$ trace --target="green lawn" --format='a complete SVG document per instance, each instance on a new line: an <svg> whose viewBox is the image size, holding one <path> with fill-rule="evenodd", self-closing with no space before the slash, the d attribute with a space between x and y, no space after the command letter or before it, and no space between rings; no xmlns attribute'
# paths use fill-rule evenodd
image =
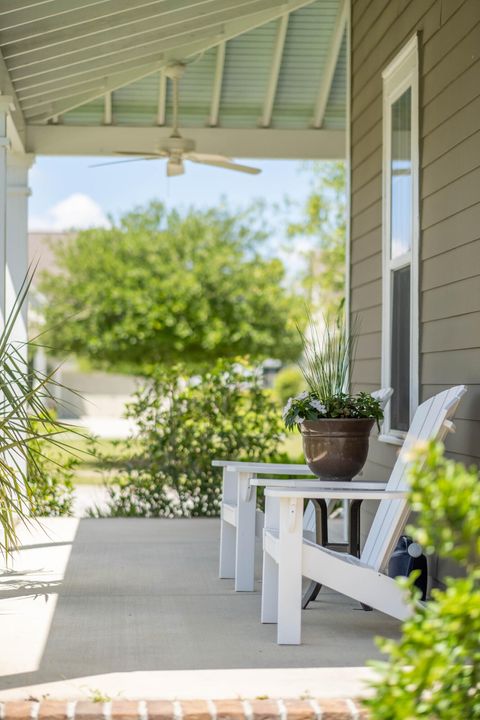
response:
<svg viewBox="0 0 480 720"><path fill-rule="evenodd" d="M115 475L114 471L122 468L129 459L132 452L125 450L125 442L85 436L71 435L65 441L65 447L62 453L65 458L71 453L80 461L76 469L74 481L77 484L102 484Z"/></svg>
<svg viewBox="0 0 480 720"><path fill-rule="evenodd" d="M69 446L63 450L62 455L66 458L70 452L79 460L79 464L75 471L74 483L79 484L101 484L115 478L115 470L120 470L130 458L132 451L126 451L125 442L98 438L81 437L72 434L64 443ZM292 462L303 462L302 440L300 434L296 432L288 434L279 449L280 453L286 453Z"/></svg>

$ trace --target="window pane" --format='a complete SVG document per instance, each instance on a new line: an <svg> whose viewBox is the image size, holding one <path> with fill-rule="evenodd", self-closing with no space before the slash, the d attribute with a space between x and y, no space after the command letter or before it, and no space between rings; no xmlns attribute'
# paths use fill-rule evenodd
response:
<svg viewBox="0 0 480 720"><path fill-rule="evenodd" d="M411 89L409 88L392 104L391 167L391 258L395 258L410 250L411 246L412 222L412 169L411 146Z"/></svg>
<svg viewBox="0 0 480 720"><path fill-rule="evenodd" d="M410 267L408 266L392 272L392 330L391 353L391 384L394 391L391 401L391 429L405 431L409 428L410 384Z"/></svg>

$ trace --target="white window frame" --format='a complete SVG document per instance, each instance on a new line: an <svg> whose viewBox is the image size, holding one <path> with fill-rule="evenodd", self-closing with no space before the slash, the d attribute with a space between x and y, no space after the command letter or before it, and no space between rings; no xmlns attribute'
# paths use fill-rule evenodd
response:
<svg viewBox="0 0 480 720"><path fill-rule="evenodd" d="M418 405L419 383L419 113L418 90L418 40L415 34L382 73L383 85L383 166L382 259L382 387L389 387L391 383L392 295L392 271L410 265L410 422ZM409 87L411 91L411 150L412 172L412 241L410 250L398 257L391 259L391 134L392 105ZM401 445L407 432L391 429L390 405L388 403L379 440Z"/></svg>

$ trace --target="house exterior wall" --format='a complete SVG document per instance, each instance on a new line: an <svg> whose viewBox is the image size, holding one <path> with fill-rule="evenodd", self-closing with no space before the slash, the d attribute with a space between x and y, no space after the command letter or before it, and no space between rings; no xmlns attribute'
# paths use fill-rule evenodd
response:
<svg viewBox="0 0 480 720"><path fill-rule="evenodd" d="M472 0L351 0L351 190L350 308L361 320L357 359L352 375L352 391L377 389L381 383L382 263L382 71L414 34L418 33L419 61L420 185L419 306L420 359L419 364L420 402L451 385L464 383L470 386L456 417L457 433L449 436L446 444L450 455L467 464L480 462L480 1ZM381 482L389 475L398 450L396 446L373 439L364 476ZM375 508L368 506L365 510L364 529ZM432 573L439 579L446 568L440 565Z"/></svg>

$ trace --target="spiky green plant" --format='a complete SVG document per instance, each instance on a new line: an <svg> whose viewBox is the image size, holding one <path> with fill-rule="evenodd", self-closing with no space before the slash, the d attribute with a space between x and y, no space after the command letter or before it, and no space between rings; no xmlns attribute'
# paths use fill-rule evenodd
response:
<svg viewBox="0 0 480 720"><path fill-rule="evenodd" d="M326 403L345 392L347 386L349 367L352 367L357 341L356 320L349 329L345 311L342 305L336 312L328 314L323 317L323 328L321 334L311 314L307 309L308 324L305 333L298 329L302 340L303 350L303 356L300 367L308 388L322 403Z"/></svg>
<svg viewBox="0 0 480 720"><path fill-rule="evenodd" d="M19 345L12 340L14 328L30 289L33 273L29 272L22 285L13 307L0 334L0 549L7 557L17 543L17 529L19 524L32 522L32 494L29 485L27 468L36 465L39 456L38 441L43 440L58 446L63 446L61 435L67 428L61 423L52 419L50 409L55 402L54 391L59 386L52 374L44 374L29 368L25 344Z"/></svg>

